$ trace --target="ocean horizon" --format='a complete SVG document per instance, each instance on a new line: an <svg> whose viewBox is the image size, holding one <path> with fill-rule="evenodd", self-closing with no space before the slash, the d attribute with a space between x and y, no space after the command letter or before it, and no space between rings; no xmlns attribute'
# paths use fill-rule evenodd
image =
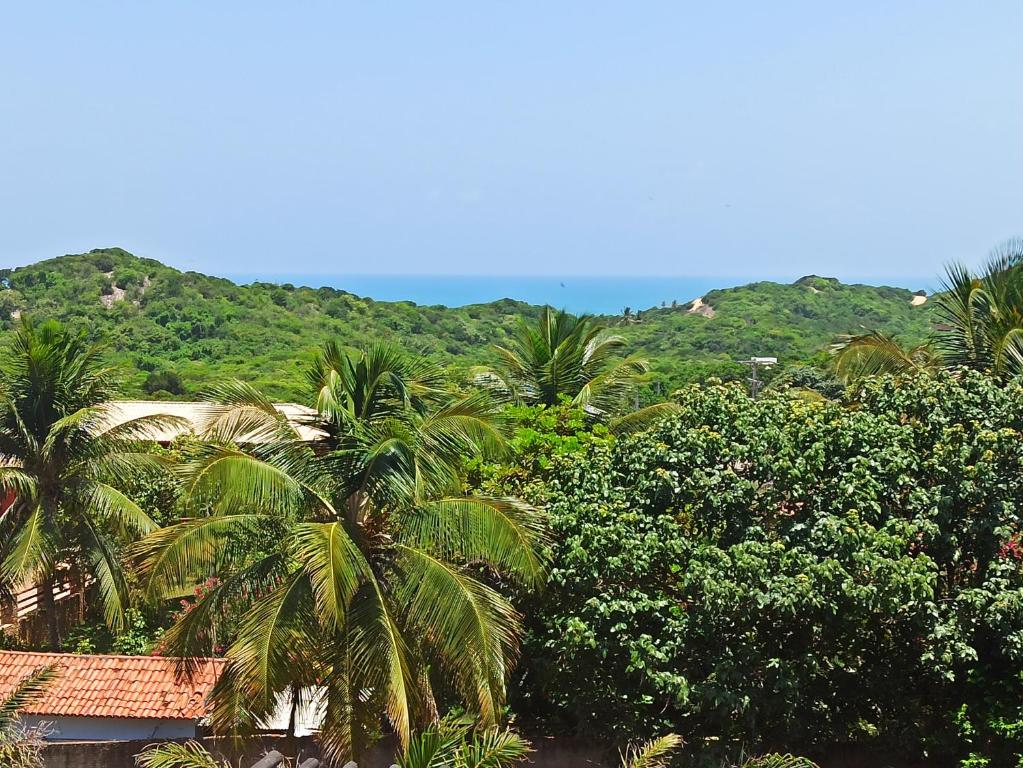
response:
<svg viewBox="0 0 1023 768"><path fill-rule="evenodd" d="M511 299L537 305L549 305L575 313L619 314L627 307L634 311L689 302L711 291L763 281L790 283L799 278L783 276L720 277L638 276L488 276L466 275L393 275L227 274L227 278L240 284L258 282L313 287L330 287L379 301L410 301L419 305L457 307L506 299ZM934 290L936 279L909 278L849 279L841 282L891 286L917 290Z"/></svg>

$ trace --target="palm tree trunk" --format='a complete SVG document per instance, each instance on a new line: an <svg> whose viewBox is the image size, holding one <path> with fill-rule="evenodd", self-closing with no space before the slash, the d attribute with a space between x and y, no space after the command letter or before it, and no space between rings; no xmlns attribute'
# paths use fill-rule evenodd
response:
<svg viewBox="0 0 1023 768"><path fill-rule="evenodd" d="M59 651L61 642L59 624L54 596L54 579L51 573L37 583L37 603L39 612L46 627L48 651Z"/></svg>
<svg viewBox="0 0 1023 768"><path fill-rule="evenodd" d="M287 737L292 740L295 738L296 723L299 700L300 687L294 684L289 687L290 706L289 719L287 730Z"/></svg>
<svg viewBox="0 0 1023 768"><path fill-rule="evenodd" d="M347 509L347 521L353 526L362 522L364 518L365 508L368 501L368 495L364 492L360 490L353 493L349 496L346 503Z"/></svg>

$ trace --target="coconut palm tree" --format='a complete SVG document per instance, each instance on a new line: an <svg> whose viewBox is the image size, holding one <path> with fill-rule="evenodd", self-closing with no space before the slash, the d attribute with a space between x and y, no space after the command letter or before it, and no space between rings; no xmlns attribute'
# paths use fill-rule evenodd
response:
<svg viewBox="0 0 1023 768"><path fill-rule="evenodd" d="M940 325L926 344L910 348L903 347L891 337L875 332L846 338L834 347L836 372L849 383L877 373L897 374L946 368L968 368L981 371L1000 379L1006 379L1023 373L1023 240L1012 240L993 251L983 272L978 276L961 264L948 267L941 292L934 297Z"/></svg>
<svg viewBox="0 0 1023 768"><path fill-rule="evenodd" d="M1002 245L992 253L982 275L975 275L959 264L949 267L937 303L942 326L935 340L935 346L945 365L951 367L965 367L987 372L999 378L1007 378L1023 373L1023 240L1013 240Z"/></svg>
<svg viewBox="0 0 1023 768"><path fill-rule="evenodd" d="M45 617L50 648L57 650L60 640L53 590L57 568L73 562L94 578L106 621L114 630L121 629L129 597L119 557L124 545L157 526L121 489L124 481L163 469L160 461L137 442L153 430L179 423L170 417L151 417L112 425L106 404L117 391L115 371L103 363L103 348L51 321L37 325L24 318L3 354L0 364L0 498L14 493L15 502L0 514L0 582L9 588L35 582L40 608Z"/></svg>
<svg viewBox="0 0 1023 768"><path fill-rule="evenodd" d="M555 405L565 398L597 415L616 412L626 409L640 377L649 370L647 362L636 356L624 356L627 343L624 337L610 332L589 316L575 316L547 306L534 322L522 321L508 347L496 346L501 363L483 379L515 400L528 404Z"/></svg>
<svg viewBox="0 0 1023 768"><path fill-rule="evenodd" d="M415 725L436 719L435 686L458 697L486 728L498 724L505 697L505 676L515 657L520 628L517 613L491 584L499 577L535 586L544 576L542 523L536 513L516 500L465 496L460 472L464 459L501 446L491 403L480 394L452 399L443 388L439 370L386 345L351 353L332 343L324 348L310 373L318 416L312 424L324 437L317 446L299 440L295 428L260 393L237 381L216 388L206 440L181 470L186 494L203 512L149 535L138 550L152 596L177 596L211 573L221 578L165 636L167 650L186 657L208 654L225 632L223 616L241 606L243 615L227 654L229 662L215 693L214 726L223 729L252 726L275 708L279 697L318 688L326 703L320 745L332 759L354 757L385 716L405 745ZM259 553L236 546L238 540L260 536Z"/></svg>

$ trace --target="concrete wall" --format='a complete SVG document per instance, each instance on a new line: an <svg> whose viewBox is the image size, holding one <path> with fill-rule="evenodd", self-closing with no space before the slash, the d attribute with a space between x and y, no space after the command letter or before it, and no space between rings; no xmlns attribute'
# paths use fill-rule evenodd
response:
<svg viewBox="0 0 1023 768"><path fill-rule="evenodd" d="M121 718L97 718L26 716L21 719L28 727L36 727L42 723L47 732L47 741L101 741L164 740L193 738L196 734L196 722L189 720L176 720Z"/></svg>
<svg viewBox="0 0 1023 768"><path fill-rule="evenodd" d="M151 740L134 741L86 742L58 742L48 744L44 752L45 768L135 768L134 757L153 741ZM545 739L534 744L536 750L526 768L611 768L618 763L611 759L601 760L605 755L602 749L591 742L571 739ZM310 739L299 739L297 745L289 747L283 737L264 737L247 743L244 754L232 751L228 742L216 739L202 739L209 749L236 768L248 768L269 750L276 749L289 756L297 755L301 759L318 755L315 745ZM394 763L394 746L385 740L373 748L359 763L359 768L386 768Z"/></svg>
<svg viewBox="0 0 1023 768"><path fill-rule="evenodd" d="M48 768L135 768L135 756L157 740L93 742L53 742L46 745L43 755L44 765ZM316 754L309 743L300 743L297 749L286 749L283 738L266 737L248 741L243 751L232 750L224 740L206 739L202 740L218 759L224 759L236 768L248 768L269 751L274 748L286 754L299 754L302 759Z"/></svg>

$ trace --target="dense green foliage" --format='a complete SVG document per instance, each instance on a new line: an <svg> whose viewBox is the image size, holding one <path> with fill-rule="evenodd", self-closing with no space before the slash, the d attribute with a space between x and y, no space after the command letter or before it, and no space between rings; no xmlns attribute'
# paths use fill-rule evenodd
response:
<svg viewBox="0 0 1023 768"><path fill-rule="evenodd" d="M1023 553L1019 538L1023 509L1018 483L1023 467L1023 390L972 374L907 381L873 380L851 407L781 392L753 402L735 384L681 390L681 412L648 433L622 439L573 436L572 417L526 419L518 432L525 470L501 469L481 482L510 487L548 509L556 541L548 589L541 599L525 599L522 610L530 619L516 708L524 715L575 731L627 739L675 730L695 749L813 751L836 743L974 760L972 764L1013 765L1022 753ZM548 438L526 437L540 426Z"/></svg>
<svg viewBox="0 0 1023 768"><path fill-rule="evenodd" d="M898 288L843 284L835 279L809 276L789 285L765 282L710 292L703 297L704 304L713 309L713 317L691 312L686 307L653 309L639 314L639 322L625 329L631 349L648 358L662 386L657 390L666 395L679 383L704 381L711 376L736 378L748 375L748 371L732 361L756 355L777 356L784 365L825 360L827 347L840 335L880 329L912 344L923 340L929 331L934 309L930 302L913 307L911 291Z"/></svg>
<svg viewBox="0 0 1023 768"><path fill-rule="evenodd" d="M276 399L300 399L305 390L302 371L320 345L331 338L355 346L388 339L460 372L469 364L497 364L498 357L490 345L507 343L521 318L536 318L540 308L509 300L454 309L372 301L339 290L263 284L245 286L191 272L183 273L152 260L137 258L118 248L56 258L16 270L0 270L0 330L13 328L12 313L27 311L37 316L60 319L109 340L118 360L130 368L132 391L184 396L226 377L240 377ZM712 318L691 311L688 303L603 320L619 325L631 352L650 359L654 370L651 392L666 394L681 382L702 380L709 375L741 377L745 371L731 361L754 354L774 354L787 363L812 360L839 334L878 328L909 341L920 341L928 331L931 306L911 307L909 290L841 284L826 278L805 278L792 285L762 283L708 293L704 300L716 312Z"/></svg>
<svg viewBox="0 0 1023 768"><path fill-rule="evenodd" d="M175 479L125 483L123 498L106 493L103 520L152 531L135 551L143 580L107 575L111 632L96 622L65 639L65 648L147 653L158 639L166 652L227 654L231 667L218 691L217 725L255 718L293 687L321 682L329 688L327 750L348 755L388 719L406 746L425 745L440 732L418 728L451 707L465 707L488 728L504 721L506 704L526 727L599 736L622 746L675 731L685 738L687 758L720 763L771 750L819 755L838 745L975 767L1023 765L1023 391L1011 375L1019 358L1013 293L982 281L965 294L965 328L1009 329L953 359L938 373L913 356L897 378L867 375L849 392L819 364L835 335L880 328L910 345L924 340L937 303L947 328L954 289L939 301L911 307L909 291L846 285L814 276L790 285L764 283L709 293L703 302L597 319L620 336L608 361L639 353L651 360L643 404L683 382L669 406L643 413L630 428L580 407L574 384L496 408L471 382L501 363L500 344L546 372L553 355L525 355L514 334L543 316L543 310L509 301L458 309L375 302L338 291L263 284L242 287L112 250L71 256L0 275L0 326L13 338L9 313L29 309L109 337L136 390L157 397L193 396L203 386L217 405L208 431L165 452L182 463ZM259 390L276 399L304 400L315 406L326 438L315 451L298 438ZM744 376L730 361L751 354L777 354L786 361L756 402L741 384L706 378ZM100 476L86 472L53 484L65 495L51 503L65 523L89 508L78 497ZM20 466L3 469L27 502L39 497ZM400 339L414 357L384 345L353 353L368 339ZM480 742L464 733L450 742L463 751ZM511 497L547 511L548 533L532 510ZM119 565L120 545L112 542L106 569ZM10 411L5 428L13 440L19 427Z"/></svg>

